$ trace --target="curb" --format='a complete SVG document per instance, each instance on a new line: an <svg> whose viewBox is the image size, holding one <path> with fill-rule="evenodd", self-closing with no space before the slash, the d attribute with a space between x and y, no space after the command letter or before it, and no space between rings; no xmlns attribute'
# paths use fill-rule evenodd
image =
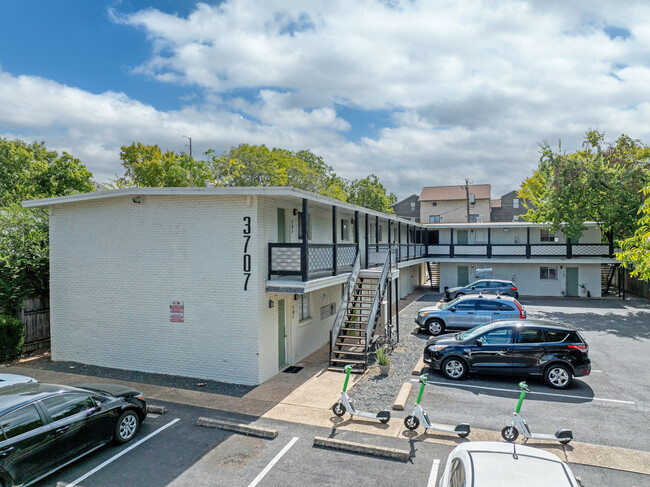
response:
<svg viewBox="0 0 650 487"><path fill-rule="evenodd" d="M147 405L146 409L147 413L157 414L161 415L166 413L168 409L164 406L156 405Z"/></svg>
<svg viewBox="0 0 650 487"><path fill-rule="evenodd" d="M410 459L410 451L391 448L382 447L360 443L352 442L321 437L315 437L313 446L351 452L403 461L405 462Z"/></svg>
<svg viewBox="0 0 650 487"><path fill-rule="evenodd" d="M418 376L421 375L423 370L426 366L423 357L420 357L417 363L412 371L412 375Z"/></svg>
<svg viewBox="0 0 650 487"><path fill-rule="evenodd" d="M278 436L278 431L266 428L252 426L204 417L199 417L196 423L199 426L214 428L239 433L247 436L251 436L263 438L273 439Z"/></svg>
<svg viewBox="0 0 650 487"><path fill-rule="evenodd" d="M406 404L408 400L410 393L412 389L412 383L408 382L403 384L392 407L393 410L404 410Z"/></svg>

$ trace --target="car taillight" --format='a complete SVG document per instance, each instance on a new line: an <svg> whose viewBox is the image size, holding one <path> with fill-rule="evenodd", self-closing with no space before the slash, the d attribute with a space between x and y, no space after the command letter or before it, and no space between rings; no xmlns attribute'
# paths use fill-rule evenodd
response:
<svg viewBox="0 0 650 487"><path fill-rule="evenodd" d="M584 353L587 353L589 349L589 346L585 344L581 344L577 345L568 345L569 348L575 349L580 351Z"/></svg>
<svg viewBox="0 0 650 487"><path fill-rule="evenodd" d="M515 305L516 305L520 312L520 319L525 319L525 314L521 306L515 301L514 300Z"/></svg>

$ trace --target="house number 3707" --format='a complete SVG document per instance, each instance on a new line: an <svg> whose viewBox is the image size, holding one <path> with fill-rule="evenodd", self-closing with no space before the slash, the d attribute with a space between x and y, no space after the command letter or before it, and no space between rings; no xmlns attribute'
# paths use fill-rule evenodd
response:
<svg viewBox="0 0 650 487"><path fill-rule="evenodd" d="M249 281L251 274L251 257L248 251L248 247L251 237L251 219L248 215L243 218L244 225L243 232L243 236L245 241L244 245L243 266L243 270L245 278L244 287L244 291L247 291Z"/></svg>

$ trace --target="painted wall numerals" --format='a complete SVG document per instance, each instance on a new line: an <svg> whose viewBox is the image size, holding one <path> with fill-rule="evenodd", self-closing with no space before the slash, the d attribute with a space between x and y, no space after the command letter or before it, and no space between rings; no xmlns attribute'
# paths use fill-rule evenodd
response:
<svg viewBox="0 0 650 487"><path fill-rule="evenodd" d="M248 291L248 285L251 275L251 256L248 252L248 248L251 237L251 219L248 215L243 218L244 225L243 232L244 243L243 266L243 271L245 278L244 287L244 291Z"/></svg>

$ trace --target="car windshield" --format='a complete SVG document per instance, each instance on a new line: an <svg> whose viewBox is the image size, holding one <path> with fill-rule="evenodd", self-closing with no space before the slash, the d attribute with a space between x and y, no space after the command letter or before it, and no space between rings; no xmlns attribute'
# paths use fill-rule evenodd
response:
<svg viewBox="0 0 650 487"><path fill-rule="evenodd" d="M447 309L455 304L459 301L459 297L448 302L439 304L438 307L440 309Z"/></svg>
<svg viewBox="0 0 650 487"><path fill-rule="evenodd" d="M493 328L493 325L488 323L488 324L479 325L464 332L456 336L461 340L472 339L481 334Z"/></svg>

